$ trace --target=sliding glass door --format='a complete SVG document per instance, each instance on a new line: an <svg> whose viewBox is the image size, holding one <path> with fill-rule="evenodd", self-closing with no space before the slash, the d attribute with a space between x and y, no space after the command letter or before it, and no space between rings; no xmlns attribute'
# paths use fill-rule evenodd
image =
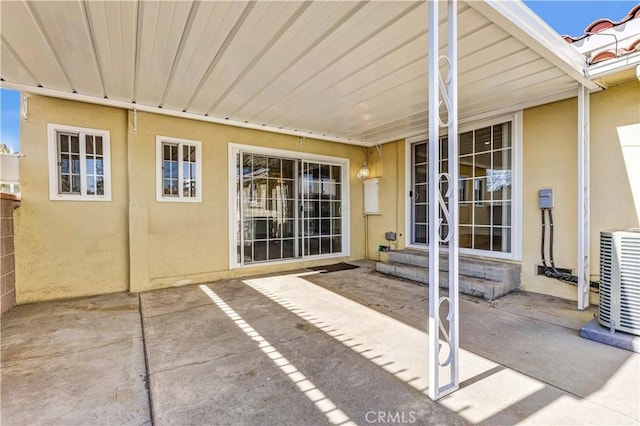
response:
<svg viewBox="0 0 640 426"><path fill-rule="evenodd" d="M309 256L337 253L342 252L342 202L341 197L342 189L341 166L318 163L302 162L299 197L302 201L302 255Z"/></svg>
<svg viewBox="0 0 640 426"><path fill-rule="evenodd" d="M295 186L297 162L294 160L241 153L242 172L240 176L240 190L238 194L241 244L238 245L240 258L250 263L291 258L296 257L298 252L296 241L297 220L296 212L297 196Z"/></svg>
<svg viewBox="0 0 640 426"><path fill-rule="evenodd" d="M342 165L239 151L236 156L236 265L243 265L308 257L339 254L343 252L343 210Z"/></svg>

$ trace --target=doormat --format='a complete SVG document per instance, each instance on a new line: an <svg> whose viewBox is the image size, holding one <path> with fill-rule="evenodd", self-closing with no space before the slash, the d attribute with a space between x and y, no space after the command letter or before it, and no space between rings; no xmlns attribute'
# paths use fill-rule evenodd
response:
<svg viewBox="0 0 640 426"><path fill-rule="evenodd" d="M343 262L339 263L328 265L313 267L308 267L307 269L315 271L319 271L322 273L334 272L347 270L354 269L358 268L359 266L349 264Z"/></svg>

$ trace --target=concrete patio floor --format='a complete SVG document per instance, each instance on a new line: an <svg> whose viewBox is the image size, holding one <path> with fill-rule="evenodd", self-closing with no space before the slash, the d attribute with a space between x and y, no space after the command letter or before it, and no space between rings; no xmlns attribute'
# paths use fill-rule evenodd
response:
<svg viewBox="0 0 640 426"><path fill-rule="evenodd" d="M292 425L339 424L640 424L640 355L580 338L578 329L592 318L595 311L577 312L573 303L522 291L491 302L460 296L461 390L435 403L427 398L427 288L374 273L371 262L359 262L361 268L323 274L301 271L181 287L138 294L117 294L20 306L2 318L2 360L1 425L169 424L188 425L263 424Z"/></svg>

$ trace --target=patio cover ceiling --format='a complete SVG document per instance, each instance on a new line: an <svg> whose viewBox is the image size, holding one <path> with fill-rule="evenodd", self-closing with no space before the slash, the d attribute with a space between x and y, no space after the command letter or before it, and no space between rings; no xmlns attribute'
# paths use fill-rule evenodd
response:
<svg viewBox="0 0 640 426"><path fill-rule="evenodd" d="M426 134L428 123L427 2L304 2L80 1L48 2L13 1L1 3L1 74L3 86L48 95L170 114L354 144L371 145ZM459 115L462 122L575 96L580 83L592 90L599 88L584 76L586 59L519 1L462 1L458 3L459 25ZM446 7L441 5L441 47L446 45Z"/></svg>

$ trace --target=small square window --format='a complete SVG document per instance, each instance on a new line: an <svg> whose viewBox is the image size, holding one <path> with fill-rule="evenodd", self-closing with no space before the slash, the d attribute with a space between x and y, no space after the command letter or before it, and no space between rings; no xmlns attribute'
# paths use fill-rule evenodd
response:
<svg viewBox="0 0 640 426"><path fill-rule="evenodd" d="M201 174L202 170L201 163L201 143L197 141L167 137L157 136L156 141L157 147L156 151L157 161L157 201L167 202L200 202L202 190Z"/></svg>
<svg viewBox="0 0 640 426"><path fill-rule="evenodd" d="M48 124L49 170L50 200L107 201L111 201L109 131L91 129L54 124Z"/></svg>

